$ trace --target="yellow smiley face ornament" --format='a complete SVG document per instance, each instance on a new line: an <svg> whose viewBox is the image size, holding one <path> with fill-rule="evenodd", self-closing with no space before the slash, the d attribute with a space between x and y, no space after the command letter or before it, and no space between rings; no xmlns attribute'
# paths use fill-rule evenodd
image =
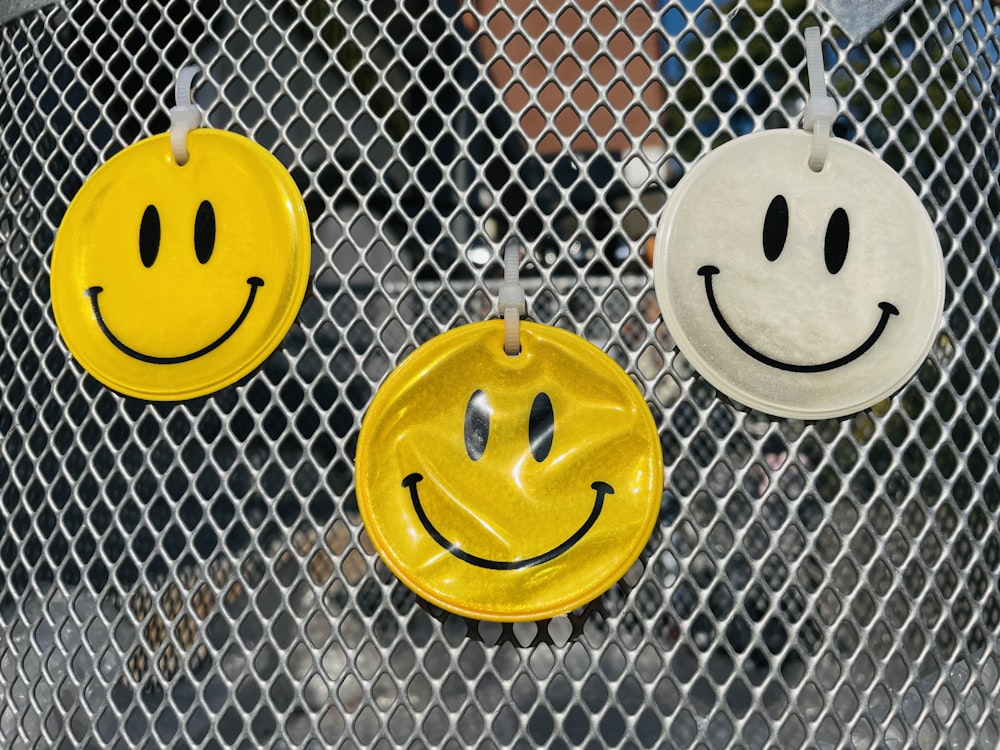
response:
<svg viewBox="0 0 1000 750"><path fill-rule="evenodd" d="M621 577L638 557L657 519L663 487L662 455L657 431L645 400L625 372L604 353L580 337L551 326L520 323L520 354L507 356L501 320L468 324L438 336L414 351L387 379L369 407L360 433L356 462L359 505L367 530L381 556L397 576L420 596L451 612L479 619L501 621L535 620L559 615L595 599Z"/></svg>
<svg viewBox="0 0 1000 750"><path fill-rule="evenodd" d="M167 134L144 139L113 157L87 180L67 209L55 241L51 269L52 305L60 333L76 360L99 381L121 393L149 400L183 400L207 394L232 384L258 367L279 344L296 316L307 287L310 245L308 218L301 196L287 171L270 153L246 138L228 132L205 129L186 133L187 160L181 164Z"/></svg>

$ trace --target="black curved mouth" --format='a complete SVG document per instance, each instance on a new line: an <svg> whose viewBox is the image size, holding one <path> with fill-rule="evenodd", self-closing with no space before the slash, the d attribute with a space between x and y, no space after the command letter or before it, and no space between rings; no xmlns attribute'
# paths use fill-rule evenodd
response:
<svg viewBox="0 0 1000 750"><path fill-rule="evenodd" d="M248 298L240 314L231 326L218 338L206 346L194 352L180 356L162 357L145 354L134 349L125 344L112 333L104 320L99 307L98 296L104 289L99 286L94 286L84 290L84 295L90 299L92 309L98 326L108 340L118 349L125 354L137 360L152 364L176 364L191 361L207 354L220 346L233 335L247 317L254 302L258 288L264 285L264 281L260 277L252 276L247 279L247 283L250 287Z"/></svg>
<svg viewBox="0 0 1000 750"><path fill-rule="evenodd" d="M578 542L591 528L597 520L602 510L605 496L615 492L608 483L597 481L591 485L596 494L593 508L589 516L580 528L560 544L548 551L536 556L522 560L510 561L501 561L480 557L464 551L456 544L449 540L440 533L428 518L421 504L416 485L424 478L418 473L411 473L403 479L402 486L409 489L414 508L425 530L443 549L464 562L480 567L495 570L518 570L543 564L563 554Z"/></svg>
<svg viewBox="0 0 1000 750"><path fill-rule="evenodd" d="M805 365L784 362L765 355L748 344L738 336L725 319L717 303L713 290L712 277L720 272L716 266L706 265L698 269L697 273L705 278L705 286L707 299L717 322L724 332L742 351L762 363L774 368L797 373L814 373L832 370L847 364L859 358L872 347L883 333L891 316L899 314L898 308L888 302L882 301L877 305L882 311L881 317L872 332L863 343L849 353L831 361L819 364Z"/></svg>

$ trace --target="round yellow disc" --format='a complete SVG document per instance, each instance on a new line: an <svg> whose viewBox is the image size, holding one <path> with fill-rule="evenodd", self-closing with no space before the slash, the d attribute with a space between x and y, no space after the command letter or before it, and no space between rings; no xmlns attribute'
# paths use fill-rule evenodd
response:
<svg viewBox="0 0 1000 750"><path fill-rule="evenodd" d="M553 327L521 322L521 354L507 357L501 320L466 325L438 336L415 350L385 381L364 417L357 450L356 479L360 511L374 546L395 574L420 596L451 612L479 619L501 621L537 620L565 613L599 596L624 574L641 552L657 519L663 488L662 454L657 429L640 391L615 362L583 338Z"/></svg>
<svg viewBox="0 0 1000 750"><path fill-rule="evenodd" d="M69 206L56 237L51 266L52 305L60 333L76 360L99 381L121 393L150 400L182 400L208 394L235 382L258 367L279 344L294 320L307 289L310 251L309 224L303 200L290 175L270 153L248 139L225 131L202 129L187 134L188 161L181 166L173 158L168 133L145 139L115 155L86 181Z"/></svg>

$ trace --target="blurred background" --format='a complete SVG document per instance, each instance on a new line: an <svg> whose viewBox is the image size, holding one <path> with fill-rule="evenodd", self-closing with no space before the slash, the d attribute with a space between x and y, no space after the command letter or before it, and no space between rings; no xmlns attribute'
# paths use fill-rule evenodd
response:
<svg viewBox="0 0 1000 750"><path fill-rule="evenodd" d="M993 747L1000 743L1000 532L1000 366L998 360L1000 41L994 5L966 0L914 0L863 39L850 38L818 2L737 0L448 1L88 2L66 0L7 18L0 28L0 743L5 747L570 747ZM378 560L361 526L353 486L353 457L363 412L384 377L411 349L448 328L493 316L504 244L521 244L529 318L581 334L613 356L641 388L660 430L667 474L659 522L639 562L603 597L563 618L512 626L462 620L417 600ZM943 327L919 374L896 396L849 420L774 420L730 405L675 352L657 309L650 266L655 221L677 182L698 158L727 140L764 128L797 127L807 91L803 29L819 24L830 89L840 107L833 133L877 154L902 175L932 216L944 250L948 287ZM152 404L118 396L82 372L58 337L49 302L48 269L55 232L70 200L97 166L138 139L167 130L175 71L191 62L203 67L194 95L210 126L247 135L275 154L303 192L313 230L311 290L281 348L246 381L211 396L179 404Z"/></svg>

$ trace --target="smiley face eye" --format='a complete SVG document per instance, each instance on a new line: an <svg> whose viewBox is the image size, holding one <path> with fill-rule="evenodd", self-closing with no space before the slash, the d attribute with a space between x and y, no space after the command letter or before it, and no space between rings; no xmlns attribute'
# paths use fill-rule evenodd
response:
<svg viewBox="0 0 1000 750"><path fill-rule="evenodd" d="M211 257L214 249L216 230L216 223L214 209L211 203L205 199L200 205L196 215L194 227L194 243L197 259L202 264L206 264Z"/></svg>
<svg viewBox="0 0 1000 750"><path fill-rule="evenodd" d="M765 216L762 235L762 244L765 256L768 261L775 261L780 255L786 242L789 220L788 205L786 199L780 194L774 197L770 203Z"/></svg>
<svg viewBox="0 0 1000 750"><path fill-rule="evenodd" d="M850 232L849 220L846 211L842 208L837 208L830 217L826 231L824 252L826 267L830 274L837 274L844 265L848 248Z"/></svg>
<svg viewBox="0 0 1000 750"><path fill-rule="evenodd" d="M464 436L467 453L472 460L477 461L483 456L488 438L490 426L491 409L487 400L486 394L481 390L477 390L471 396L466 409L464 424Z"/></svg>
<svg viewBox="0 0 1000 750"><path fill-rule="evenodd" d="M537 395L532 404L529 416L529 442L532 455L537 462L543 461L550 452L554 436L554 416L553 407L550 399L546 393L542 392Z"/></svg>
<svg viewBox="0 0 1000 750"><path fill-rule="evenodd" d="M146 268L151 268L157 257L159 248L161 231L159 214L155 206L149 205L145 210L142 217L139 232L139 248L141 261Z"/></svg>

